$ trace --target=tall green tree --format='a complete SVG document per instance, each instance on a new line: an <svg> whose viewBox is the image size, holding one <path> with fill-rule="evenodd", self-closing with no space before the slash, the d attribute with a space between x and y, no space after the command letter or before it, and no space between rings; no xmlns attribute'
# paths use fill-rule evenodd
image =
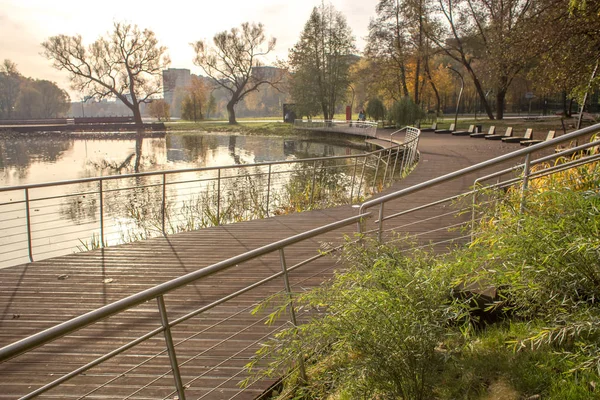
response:
<svg viewBox="0 0 600 400"><path fill-rule="evenodd" d="M240 28L233 28L229 31L225 31L218 33L214 36L212 45L203 40L198 41L192 44L196 55L193 62L203 69L206 74L219 86L227 92L229 97L226 107L230 124L236 124L235 107L246 95L259 89L260 85L270 85L276 88L282 77L277 74L273 75L271 69L263 67L263 58L274 49L276 42L275 38L266 39L263 24L251 24L246 22L242 24Z"/></svg>
<svg viewBox="0 0 600 400"><path fill-rule="evenodd" d="M151 102L153 96L162 93L162 72L170 63L166 47L160 46L154 32L148 29L140 30L137 25L115 22L113 30L88 46L84 45L81 35L74 36L60 35L51 37L42 44L45 57L52 61L55 68L67 71L70 76L72 88L96 98L116 97L131 110L139 129L144 129L139 104Z"/></svg>
<svg viewBox="0 0 600 400"><path fill-rule="evenodd" d="M0 118L8 119L12 118L16 102L20 92L20 85L23 78L17 69L17 65L13 62L7 59L0 66Z"/></svg>
<svg viewBox="0 0 600 400"><path fill-rule="evenodd" d="M315 7L304 27L300 39L290 51L289 56L289 64L291 75L291 94L299 110L305 110L304 115L312 115L318 104L325 120L333 119L336 107L345 98L350 84L349 69L352 63L356 61L357 57L353 55L356 51L354 38L344 16L330 4L319 7Z"/></svg>

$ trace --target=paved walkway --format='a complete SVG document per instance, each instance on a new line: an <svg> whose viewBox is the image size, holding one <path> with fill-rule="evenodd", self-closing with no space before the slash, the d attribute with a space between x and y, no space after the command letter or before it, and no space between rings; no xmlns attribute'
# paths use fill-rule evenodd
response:
<svg viewBox="0 0 600 400"><path fill-rule="evenodd" d="M255 248L356 214L356 208L343 206L330 209L283 216L217 227L40 261L0 270L0 347L126 296ZM183 341L177 348L178 360L184 363L182 374L188 398L255 398L270 382L262 382L241 393L237 384L243 377L242 367L256 351L256 342L272 331L261 318L250 315L250 309L268 293L264 290L281 290L283 282L278 280L215 308L174 329L175 341ZM13 398L54 379L59 375L158 326L159 322L156 304L147 303L95 326L83 329L71 337L59 340L26 356L0 364L0 398ZM51 398L79 398L101 385L90 397L173 398L169 362L165 355L153 356L164 348L163 336L158 336L107 363L73 379L66 384L49 392ZM387 191L404 188L520 148L516 145L470 138L424 133L419 144L420 160L414 172ZM238 266L229 271L212 276L166 297L167 309L171 320L280 270L279 255L276 253ZM475 176L471 175L400 199L385 207L387 212L404 210L464 191L473 184ZM298 291L319 284L331 274L336 263L330 258L324 257L292 274L292 283ZM440 220L426 221L415 226L410 223L428 218L435 211L427 210L386 226L404 226L401 231L413 233L428 231L440 225ZM305 241L286 250L287 266L316 253L320 244L316 241ZM343 233L351 233L354 226L331 233L318 240L339 241ZM425 239L440 240L455 234L442 231L427 234ZM388 133L378 133L381 139L389 139Z"/></svg>

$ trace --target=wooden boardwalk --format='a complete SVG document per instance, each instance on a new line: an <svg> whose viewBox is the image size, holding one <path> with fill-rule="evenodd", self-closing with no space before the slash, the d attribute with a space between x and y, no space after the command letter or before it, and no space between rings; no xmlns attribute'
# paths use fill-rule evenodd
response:
<svg viewBox="0 0 600 400"><path fill-rule="evenodd" d="M0 270L0 346L6 345L59 323L142 290L261 246L357 214L357 208L343 206L335 208L289 215L211 228L50 259ZM271 291L283 290L283 281L278 279L190 320L174 329L178 360L184 364L181 370L188 398L221 399L225 398L252 399L263 391L271 382L261 382L241 392L237 384L244 376L241 368L255 352L257 342L272 331L263 323L265 315L253 316L249 310ZM25 356L0 364L0 398L15 398L123 344L132 339L160 326L156 303L147 303L35 351ZM44 394L49 398L134 398L138 399L173 398L169 361L163 352L164 338L160 335L104 364L74 378L67 383ZM420 161L414 172L387 191L398 190L518 149L519 145L424 132L419 145ZM281 270L279 254L274 253L209 277L165 297L170 321L258 280ZM386 213L408 209L464 191L473 184L475 176L467 176L386 204ZM332 258L324 257L292 273L291 279L296 291L318 285L330 275L336 266ZM401 231L413 233L426 232L455 221L455 217L427 220L443 206L413 214L394 223ZM339 242L343 234L352 232L354 226L289 247L285 252L288 266L315 254L323 241ZM425 239L442 240L456 234L440 230L426 235ZM380 139L385 140L390 137L380 133Z"/></svg>

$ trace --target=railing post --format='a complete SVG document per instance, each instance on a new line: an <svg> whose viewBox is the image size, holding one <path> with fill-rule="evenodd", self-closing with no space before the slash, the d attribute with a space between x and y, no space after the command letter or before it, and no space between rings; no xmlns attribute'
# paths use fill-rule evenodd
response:
<svg viewBox="0 0 600 400"><path fill-rule="evenodd" d="M269 216L270 194L271 178L272 168L272 164L269 164L268 173L267 195L266 206L266 214L268 218Z"/></svg>
<svg viewBox="0 0 600 400"><path fill-rule="evenodd" d="M406 155L408 146L404 145L402 147L402 152L401 171L401 178L404 174L404 173L406 166Z"/></svg>
<svg viewBox="0 0 600 400"><path fill-rule="evenodd" d="M178 400L185 400L185 390L182 382L173 341L163 296L162 295L157 297L157 302L167 348L175 382L176 389L178 393Z"/></svg>
<svg viewBox="0 0 600 400"><path fill-rule="evenodd" d="M356 175L358 160L358 156L356 156L353 171L352 180L350 198L350 204L352 204L353 195L355 179Z"/></svg>
<svg viewBox="0 0 600 400"><path fill-rule="evenodd" d="M217 206L216 225L220 227L220 211L221 183L221 170L219 167L218 171L217 188Z"/></svg>
<svg viewBox="0 0 600 400"><path fill-rule="evenodd" d="M100 239L101 247L103 248L105 247L104 236L104 230L103 201L103 181L101 178L99 181L99 203L100 211L99 209L100 217Z"/></svg>
<svg viewBox="0 0 600 400"><path fill-rule="evenodd" d="M376 187L376 183L378 172L379 167L381 159L381 150L378 155L378 157L375 172L372 187Z"/></svg>
<svg viewBox="0 0 600 400"><path fill-rule="evenodd" d="M166 174L162 173L162 204L161 208L162 220L162 234L166 236L165 226L166 214Z"/></svg>
<svg viewBox="0 0 600 400"><path fill-rule="evenodd" d="M526 192L528 188L528 184L530 172L530 156L531 152L526 154L524 169L524 174L522 188L521 198L520 209L520 213L524 213L525 204L525 200Z"/></svg>
<svg viewBox="0 0 600 400"><path fill-rule="evenodd" d="M316 177L316 172L317 168L316 167L317 163L318 162L314 161L313 166L313 175L311 191L310 204L311 208L313 206L314 198L315 187Z"/></svg>
<svg viewBox="0 0 600 400"><path fill-rule="evenodd" d="M362 188L362 184L364 177L367 161L367 157L369 156L363 156L363 163L360 180L359 181L357 195L357 202L360 202L360 192Z"/></svg>
<svg viewBox="0 0 600 400"><path fill-rule="evenodd" d="M382 239L383 222L384 210L384 202L380 203L379 215L378 228L378 242L381 243Z"/></svg>
<svg viewBox="0 0 600 400"><path fill-rule="evenodd" d="M471 242L475 241L474 240L475 224L475 215L476 199L478 191L477 185L478 183L476 179L474 186L473 194L472 207L471 229Z"/></svg>
<svg viewBox="0 0 600 400"><path fill-rule="evenodd" d="M392 171L392 172L390 175L390 185L393 184L393 181L395 173L397 167L397 163L399 154L400 148L399 146L396 146L396 154L394 164Z"/></svg>
<svg viewBox="0 0 600 400"><path fill-rule="evenodd" d="M392 149L391 146L388 150L388 157L384 171L384 175L382 179L382 188L385 184L386 178L387 177L387 173L391 159L391 153Z"/></svg>
<svg viewBox="0 0 600 400"><path fill-rule="evenodd" d="M293 301L291 287L289 281L288 271L287 269L285 256L283 247L279 251L280 256L280 260L283 272L283 274L285 289L287 293L290 306L289 305L290 313L290 317L292 324L296 329L298 327ZM307 380L305 369L304 362L302 355L299 355L299 367L301 378L305 383Z"/></svg>
<svg viewBox="0 0 600 400"><path fill-rule="evenodd" d="M30 208L29 193L29 189L25 187L25 194L26 216L26 226L27 230L28 250L29 258L30 262L33 262L32 240L31 237L31 221Z"/></svg>

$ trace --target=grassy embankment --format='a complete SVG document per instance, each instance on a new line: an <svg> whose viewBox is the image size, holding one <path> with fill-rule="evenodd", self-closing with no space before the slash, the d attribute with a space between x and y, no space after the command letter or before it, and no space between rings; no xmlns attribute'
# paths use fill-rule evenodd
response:
<svg viewBox="0 0 600 400"><path fill-rule="evenodd" d="M255 122L251 119L241 119L237 125L231 125L224 121L201 121L197 122L189 121L184 121L168 122L164 124L169 132L178 133L176 132L189 133L194 131L201 132L210 132L237 133L247 135L278 135L285 136L301 134L302 131L295 130L292 124L282 122L278 119L271 122L265 122L266 118Z"/></svg>
<svg viewBox="0 0 600 400"><path fill-rule="evenodd" d="M281 118L276 117L240 119L238 125L230 125L225 121L177 121L164 123L170 132L189 132L193 131L212 132L235 133L250 135L281 135L285 136L294 135L305 135L305 132L294 129L292 124L281 123ZM503 133L508 126L513 127L515 136L522 135L527 128L532 128L535 138L543 139L549 130L555 130L557 136L566 132L573 131L577 122L576 118L563 119L555 116L551 116L529 119L525 117L500 120L492 120L481 118L476 119L472 118L468 119L461 115L457 127L466 129L471 124L483 126L483 130L487 131L493 124L496 128L496 133ZM453 117L447 116L437 119L438 127L446 128L455 121ZM345 119L345 115L336 115L337 119ZM426 127L431 125L424 122L421 126Z"/></svg>
<svg viewBox="0 0 600 400"><path fill-rule="evenodd" d="M327 285L295 297L294 302L300 315L309 310L313 317L310 323L286 330L261 348L257 362L264 356L275 357L274 367L280 361L306 359L308 382L301 382L296 371L284 383L279 399L430 399L577 400L600 398L600 197L600 163L596 162L548 177L532 180L526 196L524 212L520 212L521 196L519 188L488 194L489 202L479 210L482 214L475 241L471 245L443 255L421 250L407 254L394 247L366 241L363 246L350 246L340 258L340 273ZM465 287L478 287L490 297L477 290L464 290ZM274 368L269 371L277 376L282 370Z"/></svg>

